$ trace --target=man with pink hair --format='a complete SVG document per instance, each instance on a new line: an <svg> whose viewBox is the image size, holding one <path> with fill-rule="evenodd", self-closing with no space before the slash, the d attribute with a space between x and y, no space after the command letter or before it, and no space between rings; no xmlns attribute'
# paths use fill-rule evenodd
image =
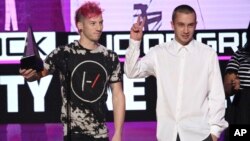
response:
<svg viewBox="0 0 250 141"><path fill-rule="evenodd" d="M107 110L106 99L107 101L107 89L110 88L112 92L115 130L112 141L121 141L123 122L124 124L125 106L125 98L122 87L122 75L120 63L117 54L97 42L102 35L103 25L102 10L96 2L86 2L76 11L75 18L76 26L80 36L80 39L65 46L58 47L50 53L44 61L44 68L41 72L31 69L20 69L20 74L24 76L27 81L31 81L38 80L47 75L57 71L60 73L60 77L62 97L62 109L61 119L64 126L64 141L108 141L108 130L105 123L106 121L105 114Z"/></svg>

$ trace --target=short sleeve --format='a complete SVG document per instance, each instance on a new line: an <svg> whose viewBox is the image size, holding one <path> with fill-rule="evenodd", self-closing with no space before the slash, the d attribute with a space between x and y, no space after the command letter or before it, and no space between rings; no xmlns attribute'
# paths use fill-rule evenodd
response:
<svg viewBox="0 0 250 141"><path fill-rule="evenodd" d="M121 65L117 54L115 53L113 53L112 58L112 63L111 67L112 66L111 70L111 74L110 78L109 83L121 82L123 78L122 77Z"/></svg>
<svg viewBox="0 0 250 141"><path fill-rule="evenodd" d="M65 48L63 47L59 47L55 49L45 58L44 65L45 69L46 69L50 72L48 73L52 73L57 69L61 71L63 71L64 68L63 67L65 63L66 58L65 51L64 52Z"/></svg>

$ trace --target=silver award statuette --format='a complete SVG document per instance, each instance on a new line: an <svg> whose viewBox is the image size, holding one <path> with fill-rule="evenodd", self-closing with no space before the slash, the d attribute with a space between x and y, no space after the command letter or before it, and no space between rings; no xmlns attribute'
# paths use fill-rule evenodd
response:
<svg viewBox="0 0 250 141"><path fill-rule="evenodd" d="M32 29L30 26L28 29L26 40L24 52L24 54L20 61L20 68L23 69L33 69L39 72L40 71L43 69L43 63L42 59L41 59L38 51L38 47L35 40Z"/></svg>

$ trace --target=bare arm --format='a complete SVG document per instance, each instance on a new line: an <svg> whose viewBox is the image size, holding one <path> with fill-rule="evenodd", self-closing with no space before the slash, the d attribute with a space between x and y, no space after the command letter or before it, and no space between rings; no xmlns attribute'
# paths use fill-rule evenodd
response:
<svg viewBox="0 0 250 141"><path fill-rule="evenodd" d="M114 135L112 139L112 141L121 141L122 139L122 130L124 122L125 114L125 96L123 92L122 85L122 83L120 82L115 83L111 84L112 96L113 109L114 115L114 120L115 130Z"/></svg>
<svg viewBox="0 0 250 141"><path fill-rule="evenodd" d="M228 96L232 95L232 91L234 91L239 90L240 86L240 81L236 73L226 73L224 80L224 87L226 96Z"/></svg>
<svg viewBox="0 0 250 141"><path fill-rule="evenodd" d="M218 141L218 139L215 135L211 134L212 138L212 141Z"/></svg>
<svg viewBox="0 0 250 141"><path fill-rule="evenodd" d="M33 81L38 80L47 75L48 75L48 71L45 69L44 68L41 72L37 72L36 70L31 69L25 70L27 69L20 69L19 72L26 80L30 82Z"/></svg>

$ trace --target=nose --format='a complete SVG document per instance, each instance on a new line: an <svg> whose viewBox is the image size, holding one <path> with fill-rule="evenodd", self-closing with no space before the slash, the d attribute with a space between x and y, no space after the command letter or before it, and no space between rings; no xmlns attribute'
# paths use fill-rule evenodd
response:
<svg viewBox="0 0 250 141"><path fill-rule="evenodd" d="M96 30L97 29L98 31L102 31L103 25L101 24L97 24Z"/></svg>
<svg viewBox="0 0 250 141"><path fill-rule="evenodd" d="M188 26L185 26L184 29L184 33L188 33Z"/></svg>

